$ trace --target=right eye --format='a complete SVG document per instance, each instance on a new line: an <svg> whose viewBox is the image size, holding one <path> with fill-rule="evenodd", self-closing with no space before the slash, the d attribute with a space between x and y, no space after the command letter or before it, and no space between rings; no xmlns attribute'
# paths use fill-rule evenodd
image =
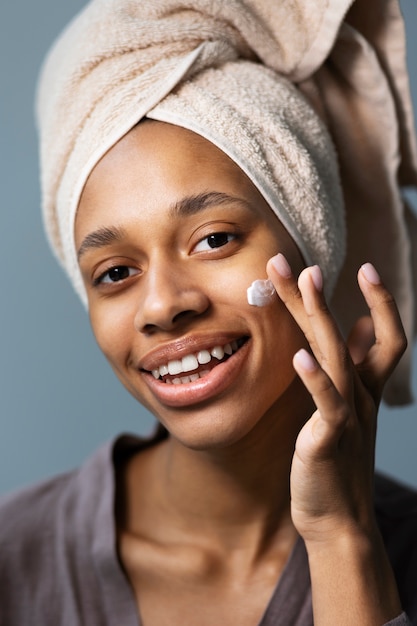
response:
<svg viewBox="0 0 417 626"><path fill-rule="evenodd" d="M225 246L231 242L236 239L236 235L232 233L224 232L213 232L208 235L199 241L194 248L194 252L208 252Z"/></svg>
<svg viewBox="0 0 417 626"><path fill-rule="evenodd" d="M139 273L138 269L132 267L121 265L110 268L104 272L97 278L94 281L94 286L102 284L113 284L127 279Z"/></svg>

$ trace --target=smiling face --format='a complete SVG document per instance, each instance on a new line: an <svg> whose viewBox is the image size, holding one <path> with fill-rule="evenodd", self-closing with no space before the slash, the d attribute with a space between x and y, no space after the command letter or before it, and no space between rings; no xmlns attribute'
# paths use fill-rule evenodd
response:
<svg viewBox="0 0 417 626"><path fill-rule="evenodd" d="M301 269L302 261L295 245L251 182L229 158L209 142L189 131L165 123L146 121L135 128L107 153L94 169L84 189L76 220L75 235L81 269L88 296L91 324L98 343L124 386L159 419L173 436L186 445L198 448L227 445L245 436L266 413L277 410L283 397L288 394L295 377L291 357L306 341L283 304L276 298L272 304L258 309L247 303L246 289L256 279L265 278L267 260L279 251L287 257L295 272Z"/></svg>

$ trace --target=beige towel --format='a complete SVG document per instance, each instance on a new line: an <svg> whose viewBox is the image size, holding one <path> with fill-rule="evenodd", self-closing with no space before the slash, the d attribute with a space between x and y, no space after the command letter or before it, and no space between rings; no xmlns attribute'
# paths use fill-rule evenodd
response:
<svg viewBox="0 0 417 626"><path fill-rule="evenodd" d="M359 264L371 259L398 299L409 338L413 332L413 292L409 234L414 231L412 216L404 216L398 183L416 184L416 158L411 109L404 59L404 36L397 1L357 0L345 18L351 1L313 0L273 3L268 0L150 0L93 0L63 34L47 59L40 84L38 106L41 146L43 203L45 223L53 248L85 301L74 249L73 226L79 197L86 179L101 156L145 115L184 125L210 139L233 157L256 184L298 244L307 263L320 262L330 288L344 259L344 228L336 162L327 133L300 95L301 90L328 126L337 150L347 212L347 255L333 304L345 330L364 308L352 283ZM386 397L393 403L409 401L409 353L393 378ZM227 111L231 124L216 125L209 108L216 102L221 120Z"/></svg>

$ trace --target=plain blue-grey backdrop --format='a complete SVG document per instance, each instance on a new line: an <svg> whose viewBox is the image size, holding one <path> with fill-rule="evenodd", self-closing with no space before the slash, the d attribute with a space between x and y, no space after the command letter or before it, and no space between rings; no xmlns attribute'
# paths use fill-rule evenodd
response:
<svg viewBox="0 0 417 626"><path fill-rule="evenodd" d="M0 164L1 182L0 277L0 494L76 466L99 445L121 431L148 433L154 424L153 418L128 395L116 379L94 343L86 314L63 273L53 259L43 234L39 206L37 143L33 112L35 83L43 56L60 30L85 3L81 0L15 0L0 3ZM381 409L377 449L377 467L417 487L417 407L398 410ZM414 102L417 103L417 0L401 0L408 34L410 76ZM417 373L414 377L414 392L417 397Z"/></svg>

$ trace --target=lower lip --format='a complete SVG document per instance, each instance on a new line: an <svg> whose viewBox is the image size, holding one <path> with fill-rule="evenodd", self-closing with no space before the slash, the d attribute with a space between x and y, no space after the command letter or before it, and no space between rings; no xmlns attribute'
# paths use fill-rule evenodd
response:
<svg viewBox="0 0 417 626"><path fill-rule="evenodd" d="M177 408L184 407L200 403L208 400L224 392L240 375L243 364L248 354L250 341L248 340L241 348L225 361L219 364L212 369L209 374L193 382L174 385L163 382L155 379L151 373L143 373L146 382L155 397L164 405Z"/></svg>

